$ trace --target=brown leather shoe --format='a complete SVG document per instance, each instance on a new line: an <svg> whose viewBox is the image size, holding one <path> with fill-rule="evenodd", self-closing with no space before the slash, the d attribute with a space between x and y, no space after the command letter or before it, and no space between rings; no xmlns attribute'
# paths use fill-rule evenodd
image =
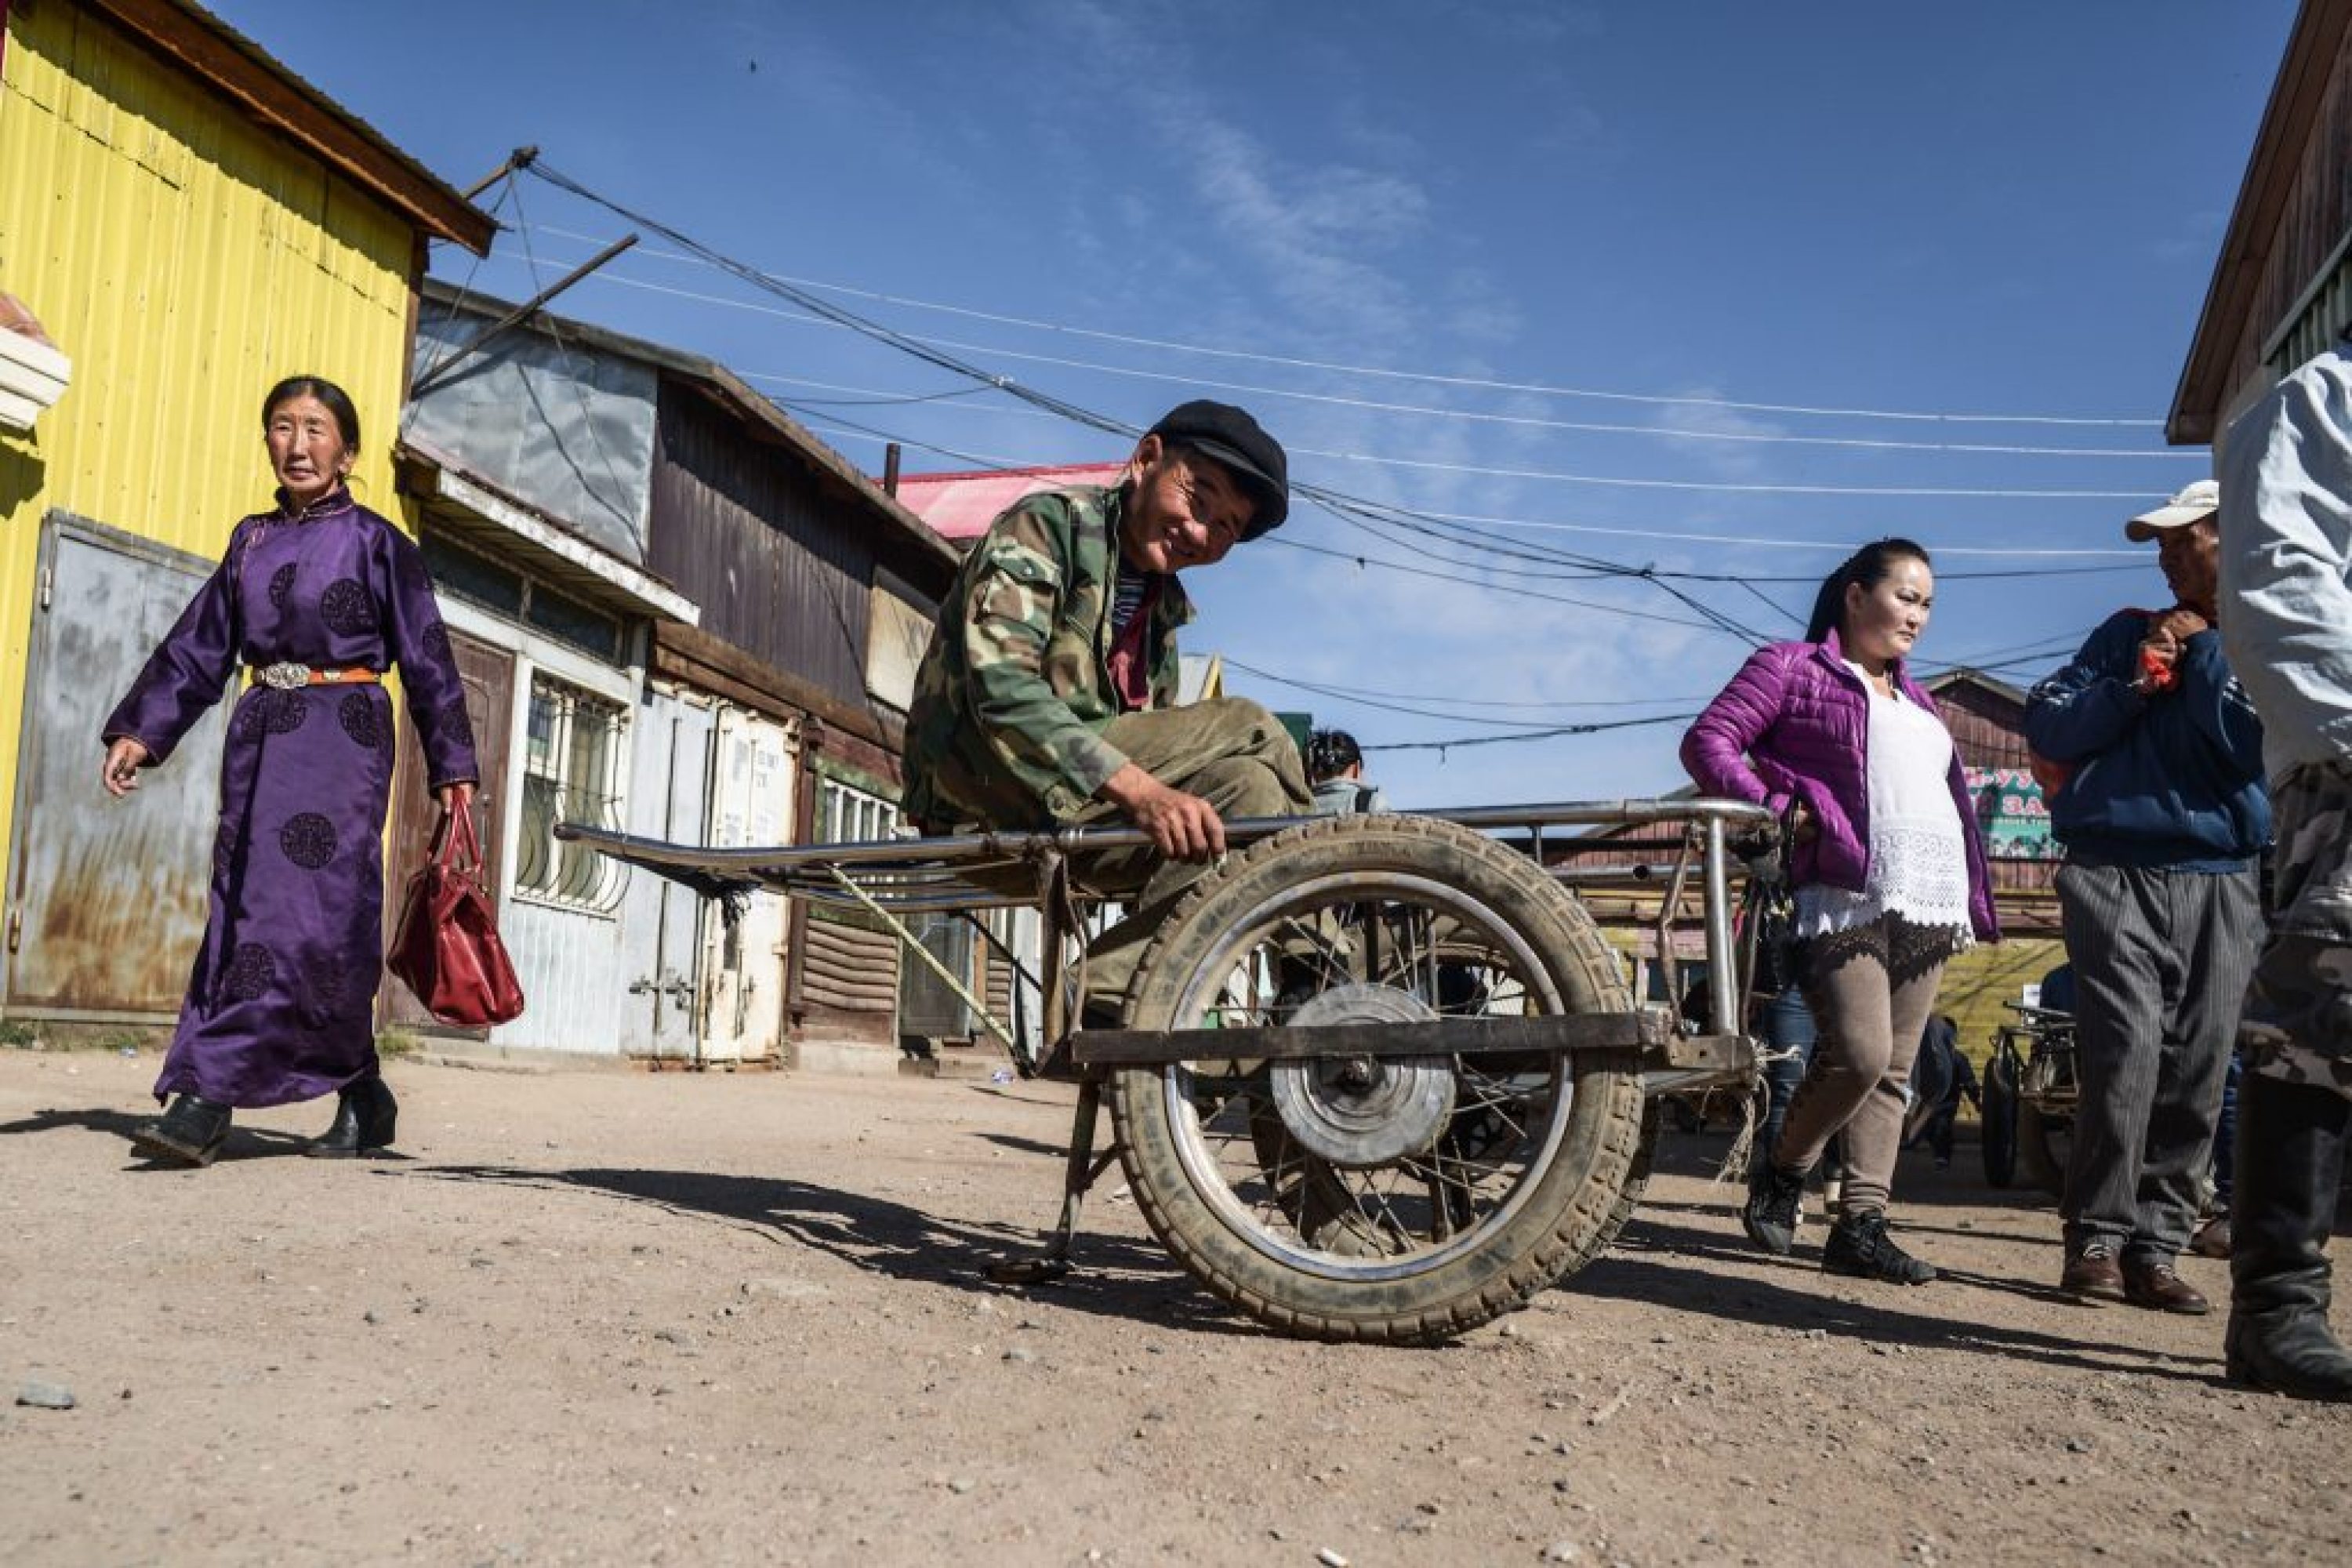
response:
<svg viewBox="0 0 2352 1568"><path fill-rule="evenodd" d="M2171 1260L2127 1260L2123 1268L2125 1300L2139 1307L2187 1315L2204 1315L2211 1310L2207 1298L2179 1277Z"/></svg>
<svg viewBox="0 0 2352 1568"><path fill-rule="evenodd" d="M2126 1280L2111 1243L2095 1240L2067 1258L2059 1287L2062 1292L2086 1302L2120 1302L2126 1299Z"/></svg>
<svg viewBox="0 0 2352 1568"><path fill-rule="evenodd" d="M2225 1212L2205 1221L2192 1236L2188 1250L2199 1256L2217 1259L2229 1259L2232 1249L2233 1231L2231 1216Z"/></svg>

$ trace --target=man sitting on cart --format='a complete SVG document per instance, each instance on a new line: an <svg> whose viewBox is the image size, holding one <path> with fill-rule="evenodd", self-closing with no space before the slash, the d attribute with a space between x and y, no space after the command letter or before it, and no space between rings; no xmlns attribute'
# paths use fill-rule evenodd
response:
<svg viewBox="0 0 2352 1568"><path fill-rule="evenodd" d="M1175 574L1222 560L1235 544L1270 532L1287 514L1285 451L1244 409L1202 399L1173 408L1139 441L1117 484L1032 493L998 517L967 558L944 601L919 675L905 743L905 814L928 834L1127 823L1150 834L1151 847L1090 853L1072 867L1086 888L1129 899L1129 915L1097 937L1087 955L1088 1023L1102 1025L1120 1007L1143 946L1182 893L1225 848L1225 819L1306 814L1313 805L1296 745L1273 714L1248 700L1219 699L1176 708L1177 631L1194 613Z"/></svg>

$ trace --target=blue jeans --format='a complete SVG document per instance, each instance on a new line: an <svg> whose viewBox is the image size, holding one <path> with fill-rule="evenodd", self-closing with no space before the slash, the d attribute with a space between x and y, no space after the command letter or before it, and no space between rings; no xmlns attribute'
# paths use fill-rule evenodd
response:
<svg viewBox="0 0 2352 1568"><path fill-rule="evenodd" d="M2233 1153L2241 1065L2241 1058L2233 1049L2227 1064L2212 1160L2212 1180L2215 1191L2214 1202L2217 1212L2226 1215L2230 1210L2233 1182Z"/></svg>
<svg viewBox="0 0 2352 1568"><path fill-rule="evenodd" d="M1761 1159L1769 1160L1777 1145L1790 1103L1807 1069L1818 1036L1815 1022L1800 989L1792 984L1765 1005L1759 1019L1760 1037L1769 1051L1792 1053L1787 1058L1767 1062L1764 1071L1768 1093L1767 1108L1759 1131L1756 1148Z"/></svg>

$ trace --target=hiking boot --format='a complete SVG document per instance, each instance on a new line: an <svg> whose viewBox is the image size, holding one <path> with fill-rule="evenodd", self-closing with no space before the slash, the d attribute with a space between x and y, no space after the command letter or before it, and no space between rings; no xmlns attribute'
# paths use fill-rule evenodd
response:
<svg viewBox="0 0 2352 1568"><path fill-rule="evenodd" d="M1842 1215L1831 1229L1822 1252L1822 1269L1828 1273L1906 1285L1921 1285L1937 1278L1935 1267L1905 1252L1891 1237L1883 1211L1859 1210Z"/></svg>
<svg viewBox="0 0 2352 1568"><path fill-rule="evenodd" d="M224 1143L232 1120L232 1108L185 1093L176 1096L162 1117L140 1126L132 1134L133 1146L142 1156L158 1163L200 1168L210 1165Z"/></svg>
<svg viewBox="0 0 2352 1568"><path fill-rule="evenodd" d="M2112 1242L2095 1238L2066 1258L2058 1289L2084 1302L2120 1302L2126 1299L2125 1279Z"/></svg>
<svg viewBox="0 0 2352 1568"><path fill-rule="evenodd" d="M2210 1303L2204 1295L2180 1278L2171 1258L2126 1258L2122 1268L2125 1299L2132 1305L2184 1315L2203 1315L2210 1310Z"/></svg>
<svg viewBox="0 0 2352 1568"><path fill-rule="evenodd" d="M1740 1215L1745 1233L1759 1247L1774 1255L1785 1257L1792 1251L1799 1218L1804 1182L1803 1173L1780 1172L1768 1159L1759 1163L1750 1180L1750 1185Z"/></svg>

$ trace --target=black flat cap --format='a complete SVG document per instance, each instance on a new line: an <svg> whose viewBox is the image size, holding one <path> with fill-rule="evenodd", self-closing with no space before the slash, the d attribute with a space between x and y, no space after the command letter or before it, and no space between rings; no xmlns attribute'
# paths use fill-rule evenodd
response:
<svg viewBox="0 0 2352 1568"><path fill-rule="evenodd" d="M1282 447L1243 408L1209 400L1194 400L1171 410L1147 433L1167 443L1192 447L1231 470L1236 479L1253 493L1257 504L1251 522L1242 534L1243 539L1255 539L1278 526L1287 515L1286 457Z"/></svg>

